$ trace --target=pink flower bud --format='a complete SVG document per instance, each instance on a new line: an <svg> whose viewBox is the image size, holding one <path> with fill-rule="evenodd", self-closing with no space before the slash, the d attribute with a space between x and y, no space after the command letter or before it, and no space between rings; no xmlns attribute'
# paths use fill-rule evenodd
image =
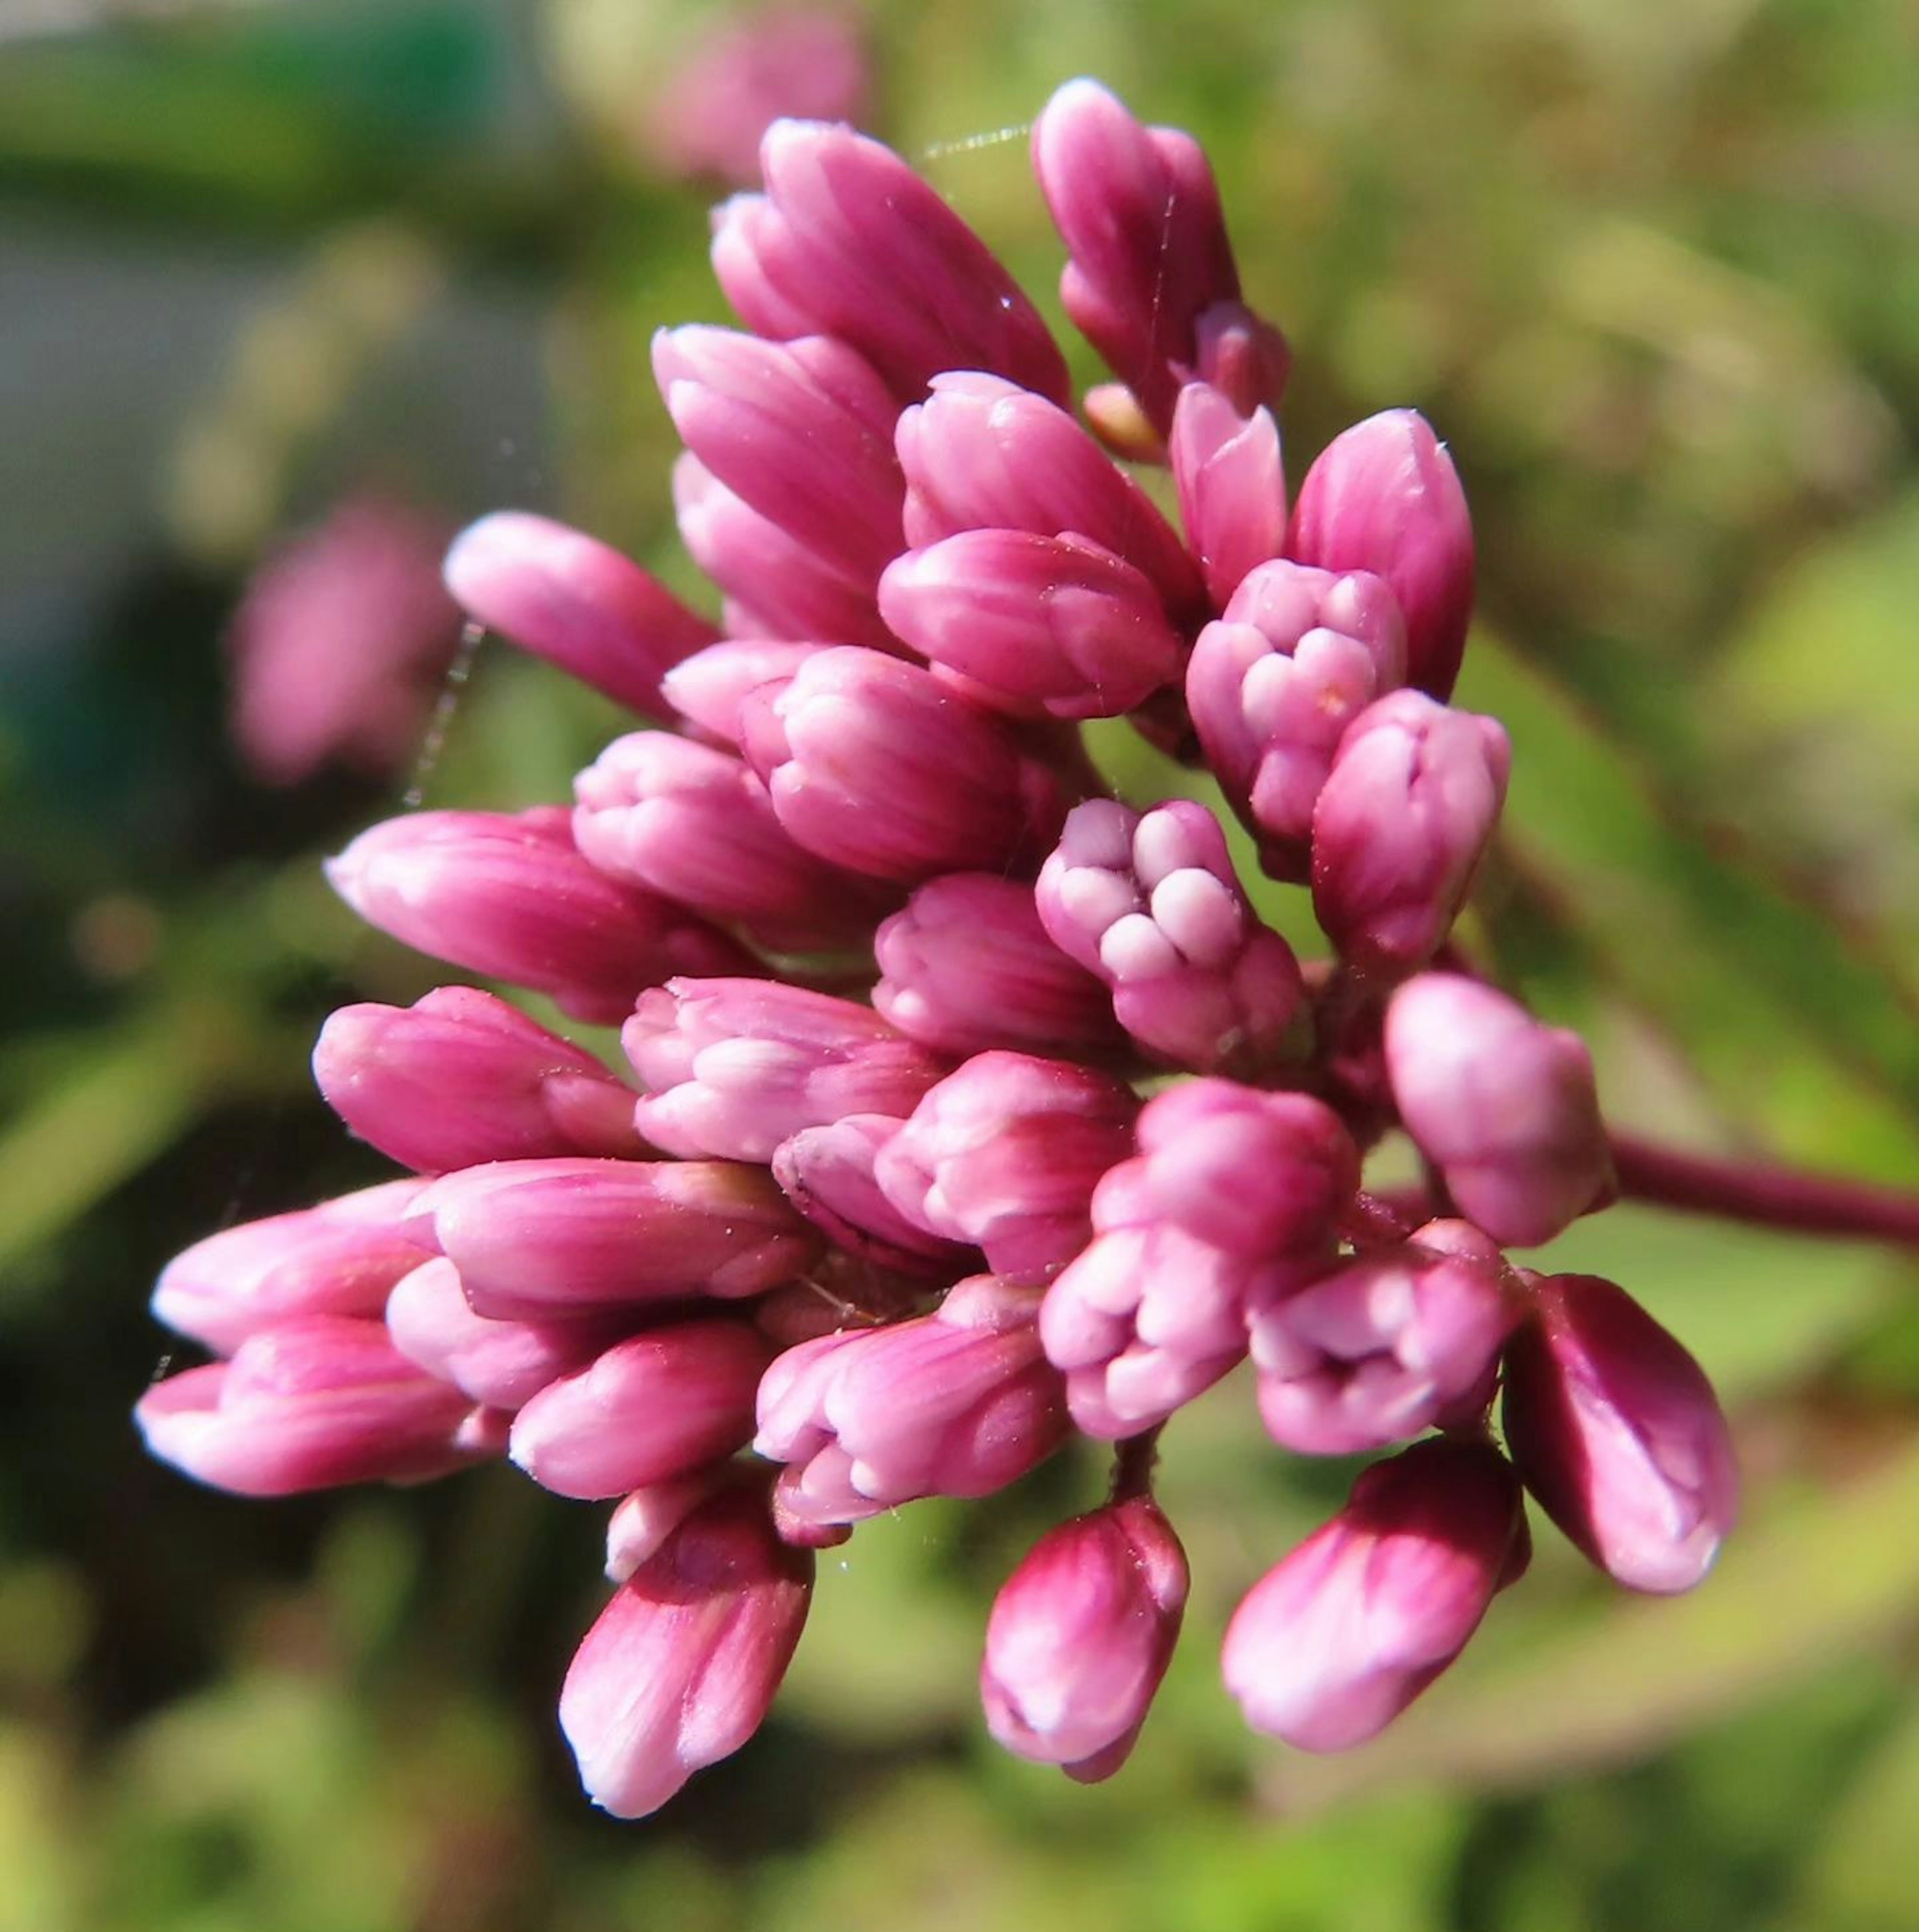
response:
<svg viewBox="0 0 1919 1932"><path fill-rule="evenodd" d="M1050 1455L1065 1436L1068 1421L1059 1376L1043 1358L1033 1319L1038 1298L984 1275L956 1284L935 1313L888 1327L829 1335L788 1350L773 1363L761 1383L756 1453L788 1465L776 1484L776 1505L795 1526L847 1525L928 1495L978 1497L1004 1488Z"/></svg>
<svg viewBox="0 0 1919 1932"><path fill-rule="evenodd" d="M1248 572L1281 553L1287 525L1286 486L1278 426L1270 411L1263 407L1243 416L1227 396L1206 382L1191 382L1179 391L1168 444L1182 522L1200 563L1214 608L1223 610Z"/></svg>
<svg viewBox="0 0 1919 1932"><path fill-rule="evenodd" d="M1203 1072L1268 1066L1288 1052L1305 994L1296 961L1285 940L1259 922L1238 883L1218 822L1197 802L1175 800L1143 814L1104 799L1075 807L1035 890L1039 917L1056 946L1113 987L1114 1015L1143 1049L1164 1063Z"/></svg>
<svg viewBox="0 0 1919 1932"><path fill-rule="evenodd" d="M945 871L1004 869L1036 860L1053 841L1065 809L1057 778L1044 766L1021 753L999 721L947 691L929 671L869 651L839 648L809 658L783 688L761 688L743 706L746 754L767 785L782 826L808 850L856 872L911 883Z"/></svg>
<svg viewBox="0 0 1919 1932"><path fill-rule="evenodd" d="M896 448L908 482L903 529L908 548L922 549L963 532L1001 530L1049 538L1070 532L1119 557L1150 579L1167 609L1178 614L1200 604L1205 592L1181 538L1142 488L1110 460L1071 415L1043 398L1000 378L972 371L936 376L928 400L902 412L896 431Z"/></svg>
<svg viewBox="0 0 1919 1932"><path fill-rule="evenodd" d="M491 1410L511 1414L556 1378L584 1366L632 1330L635 1311L600 1317L530 1322L490 1319L473 1311L454 1264L441 1256L419 1264L396 1283L386 1300L385 1322L392 1342L410 1361Z"/></svg>
<svg viewBox="0 0 1919 1932"><path fill-rule="evenodd" d="M997 1594L988 1623L980 1684L989 1730L1005 1748L1034 1761L1059 1764L1080 1782L1098 1781L1116 1772L1131 1751L1176 1645L1190 1585L1185 1552L1167 1521L1150 1498L1134 1497L1063 1523L1041 1539Z"/></svg>
<svg viewBox="0 0 1919 1932"><path fill-rule="evenodd" d="M1338 1751L1363 1742L1383 1728L1454 1660L1472 1634L1523 1548L1524 1519L1518 1480L1495 1449L1481 1442L1442 1438L1424 1442L1362 1473L1344 1510L1255 1584L1229 1624L1222 1659L1225 1681L1252 1726L1308 1751Z"/></svg>
<svg viewBox="0 0 1919 1932"><path fill-rule="evenodd" d="M891 441L896 410L884 383L845 344L818 335L782 344L719 328L692 326L656 333L653 343L653 369L668 412L687 447L719 481L783 532L863 583L871 583L900 546L903 483Z"/></svg>
<svg viewBox="0 0 1919 1932"><path fill-rule="evenodd" d="M1345 730L1371 703L1403 680L1404 633L1395 603L1383 580L1361 572L1341 576L1279 560L1261 565L1242 578L1219 620L1200 632L1187 669L1186 695L1193 724L1226 795L1258 839L1263 868L1273 877L1302 883L1308 877L1314 810Z"/></svg>
<svg viewBox="0 0 1919 1932"><path fill-rule="evenodd" d="M874 1170L879 1153L905 1124L898 1117L856 1113L796 1133L779 1145L771 1158L772 1172L791 1203L840 1249L876 1266L909 1275L947 1280L971 1258L969 1249L929 1232L901 1213L881 1189Z"/></svg>
<svg viewBox="0 0 1919 1932"><path fill-rule="evenodd" d="M548 1030L505 1002L475 988L450 986L431 990L408 1010L366 1003L336 1010L323 1028L314 1053L314 1070L320 1090L350 1130L393 1159L422 1173L437 1173L495 1160L569 1154L636 1156L646 1150L632 1124L635 1094L590 1053Z"/></svg>
<svg viewBox="0 0 1919 1932"><path fill-rule="evenodd" d="M1082 538L976 529L899 556L879 580L879 610L893 631L931 660L978 684L1010 710L1072 719L1119 716L1179 677L1185 642L1169 621L1155 587L1143 574L1112 553Z"/></svg>
<svg viewBox="0 0 1919 1932"><path fill-rule="evenodd" d="M1281 330L1238 301L1225 299L1201 310L1194 323L1196 352L1194 376L1201 385L1220 394L1241 418L1249 420L1263 409L1269 414L1277 409L1293 365L1291 348Z"/></svg>
<svg viewBox="0 0 1919 1932"><path fill-rule="evenodd" d="M1596 1564L1629 1588L1659 1594L1683 1592L1702 1579L1737 1515L1738 1472L1727 1424L1704 1371L1680 1344L1617 1286L1597 1276L1562 1275L1534 1280L1535 1312L1507 1348L1503 1417L1511 1450L1526 1484L1563 1533Z"/></svg>
<svg viewBox="0 0 1919 1932"><path fill-rule="evenodd" d="M1281 1254L1317 1255L1328 1247L1359 1180L1359 1152L1340 1118L1326 1105L1305 1094L1260 1091L1222 1079L1191 1081L1156 1094L1140 1116L1137 1138L1142 1155L1095 1204L1102 1229L1161 1217L1180 1225L1200 1240L1251 1260Z"/></svg>
<svg viewBox="0 0 1919 1932"><path fill-rule="evenodd" d="M875 1007L902 1032L932 1048L963 1055L998 1047L1037 1051L1109 1052L1122 1040L1105 985L1054 945L1040 920L1031 886L987 874L953 874L932 879L915 890L905 908L878 926L873 950L882 976L873 992Z"/></svg>
<svg viewBox="0 0 1919 1932"><path fill-rule="evenodd" d="M543 808L518 814L449 811L424 812L383 822L365 832L326 866L332 886L362 918L403 942L461 967L551 994L564 1010L587 1022L612 1024L626 1015L639 992L677 971L750 971L755 962L722 933L665 900L606 877L574 849L563 810Z"/></svg>
<svg viewBox="0 0 1919 1932"><path fill-rule="evenodd" d="M785 951L818 950L866 934L898 897L803 852L780 826L762 784L738 758L665 732L641 732L614 740L575 781L575 838L583 855L604 872L636 883L716 920L741 922L759 942Z"/></svg>
<svg viewBox="0 0 1919 1932"><path fill-rule="evenodd" d="M694 1771L732 1754L748 1740L762 1720L797 1643L809 1607L814 1558L776 1539L757 1486L728 1485L692 1511L631 1574L588 1633L569 1667L560 1700L560 1721L593 1802L618 1816L637 1818L657 1809L679 1790Z"/></svg>
<svg viewBox="0 0 1919 1932"><path fill-rule="evenodd" d="M1576 1034L1542 1025L1515 1000L1485 983L1453 974L1425 973L1397 991L1387 1010L1384 1037L1389 1079L1402 1120L1423 1154L1440 1168L1448 1192L1462 1212L1504 1244L1532 1246L1551 1240L1580 1216L1612 1198L1612 1161L1598 1105L1591 1055Z"/></svg>
<svg viewBox="0 0 1919 1932"><path fill-rule="evenodd" d="M623 704L648 715L662 715L659 680L675 663L713 641L718 634L709 621L689 610L640 566L590 537L539 515L503 511L470 526L454 543L444 563L446 587L476 621Z"/></svg>
<svg viewBox="0 0 1919 1932"><path fill-rule="evenodd" d="M560 1495L587 1499L606 1498L694 1472L743 1446L753 1434L757 1385L773 1352L762 1336L746 1322L715 1319L677 1322L619 1342L586 1366L551 1382L521 1407L512 1425L509 1450L512 1460L536 1482Z"/></svg>
<svg viewBox="0 0 1919 1932"><path fill-rule="evenodd" d="M1383 980L1401 977L1423 965L1443 941L1467 892L1504 801L1511 751L1505 732L1493 719L1447 710L1418 692L1392 692L1364 710L1345 732L1313 813L1311 874L1315 914L1343 955L1362 972Z"/></svg>
<svg viewBox="0 0 1919 1932"><path fill-rule="evenodd" d="M188 1370L152 1385L134 1412L149 1451L203 1483L241 1495L272 1497L371 1480L413 1481L446 1473L497 1445L463 1432L473 1406L464 1394L421 1371L395 1351L379 1321L315 1314L257 1331L242 1341L230 1360Z"/></svg>
<svg viewBox="0 0 1919 1932"><path fill-rule="evenodd" d="M902 400L917 400L932 375L951 369L987 370L1062 404L1069 392L1066 366L1038 314L981 242L919 175L882 145L847 128L783 120L770 128L760 151L767 195L735 197L715 218L712 260L722 291L750 329L776 340L815 334L838 337L872 363Z"/></svg>
<svg viewBox="0 0 1919 1932"><path fill-rule="evenodd" d="M1498 1351L1519 1318L1521 1303L1496 1243L1466 1222L1431 1222L1400 1246L1368 1252L1292 1293L1254 1306L1248 1324L1252 1354L1259 1372L1259 1407L1269 1432L1281 1445L1308 1454L1348 1454L1410 1440L1428 1426L1489 1406Z"/></svg>
<svg viewBox="0 0 1919 1932"><path fill-rule="evenodd" d="M764 1162L793 1134L856 1113L905 1117L947 1070L947 1062L901 1035L872 1010L826 994L766 980L677 980L643 997L622 1033L623 1046L647 1092L637 1106L641 1132L668 1152Z"/></svg>
<svg viewBox="0 0 1919 1932"><path fill-rule="evenodd" d="M453 1262L476 1311L494 1319L536 1321L707 1294L727 1298L755 1294L788 1279L804 1266L817 1244L766 1173L731 1162L548 1160L498 1162L442 1177L424 1190L414 1203L410 1225L416 1238Z"/></svg>
<svg viewBox="0 0 1919 1932"><path fill-rule="evenodd" d="M1403 409L1380 413L1345 430L1321 453L1300 488L1287 554L1302 562L1334 572L1368 571L1381 576L1390 584L1404 616L1408 648L1407 682L1442 700L1451 694L1464 646L1474 596L1474 554L1470 516L1457 473L1444 448L1418 412Z"/></svg>
<svg viewBox="0 0 1919 1932"><path fill-rule="evenodd" d="M855 644L886 650L892 641L873 604L871 584L802 544L749 506L689 453L676 461L672 480L677 520L682 539L699 568L727 594L728 628L736 637Z"/></svg>
<svg viewBox="0 0 1919 1932"><path fill-rule="evenodd" d="M874 1168L880 1186L900 1213L928 1232L982 1248L993 1271L1011 1280L1034 1284L1048 1279L1083 1247L1090 1236L1089 1203L1095 1186L1107 1169L1130 1152L1139 1100L1123 1082L1071 1063L996 1050L976 1056L926 1094L902 1127L878 1152Z"/></svg>
<svg viewBox="0 0 1919 1932"><path fill-rule="evenodd" d="M1038 1328L1047 1358L1064 1376L1073 1422L1085 1435L1116 1441L1157 1425L1228 1373L1246 1354L1248 1306L1285 1292L1324 1262L1283 1256L1264 1262L1230 1254L1167 1221L1149 1221L1105 1228L1051 1283L1041 1311ZM1120 1177L1141 1164L1134 1161L1113 1172Z"/></svg>
<svg viewBox="0 0 1919 1932"><path fill-rule="evenodd" d="M364 495L340 502L320 526L278 546L251 578L227 639L233 672L231 731L237 748L254 777L272 786L298 784L328 765L343 765L371 778L387 778L410 763L459 641L458 614L438 581L437 562L446 536L439 523L398 502Z"/></svg>
<svg viewBox="0 0 1919 1932"><path fill-rule="evenodd" d="M1209 166L1191 137L1173 130L1143 127L1113 95L1092 80L1074 80L1057 90L1034 124L1032 160L1047 203L1071 257L1060 284L1066 310L1163 434L1170 425L1178 387L1195 371L1197 317L1218 302L1238 299L1239 284Z"/></svg>
<svg viewBox="0 0 1919 1932"><path fill-rule="evenodd" d="M375 1186L317 1206L228 1228L193 1245L167 1264L153 1291L152 1312L166 1325L221 1354L230 1354L253 1334L310 1316L377 1316L392 1286L422 1258L404 1229L405 1220L421 1184L407 1180Z"/></svg>

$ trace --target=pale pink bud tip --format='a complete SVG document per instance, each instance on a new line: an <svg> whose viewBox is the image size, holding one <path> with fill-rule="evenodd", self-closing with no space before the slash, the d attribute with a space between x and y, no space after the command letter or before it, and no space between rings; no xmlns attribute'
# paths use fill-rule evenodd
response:
<svg viewBox="0 0 1919 1932"><path fill-rule="evenodd" d="M761 1724L800 1636L809 1603L812 1556L782 1544L773 1533L761 1491L746 1485L727 1487L689 1514L631 1574L584 1639L568 1672L559 1702L560 1721L594 1802L620 1817L638 1817L659 1808L698 1769L738 1750Z"/></svg>
<svg viewBox="0 0 1919 1932"><path fill-rule="evenodd" d="M1508 1345L1503 1416L1512 1452L1527 1484L1564 1534L1594 1562L1627 1587L1662 1594L1687 1590L1703 1578L1737 1515L1738 1474L1728 1428L1705 1372L1677 1341L1614 1283L1593 1276L1560 1275L1536 1282L1535 1315Z"/></svg>
<svg viewBox="0 0 1919 1932"><path fill-rule="evenodd" d="M988 1624L980 1685L989 1730L1005 1748L1037 1762L1059 1764L1080 1781L1096 1781L1116 1772L1131 1750L1174 1649L1190 1586L1185 1556L1170 1524L1150 1499L1135 1497L1060 1525L1039 1541L997 1595Z"/></svg>
<svg viewBox="0 0 1919 1932"><path fill-rule="evenodd" d="M1458 476L1443 446L1417 412L1402 410L1383 412L1347 430L1320 454L1300 488L1287 553L1299 561L1335 572L1367 570L1386 578L1407 620L1409 683L1443 700L1452 692L1466 640L1474 590L1474 550L1469 514Z"/></svg>
<svg viewBox="0 0 1919 1932"><path fill-rule="evenodd" d="M1227 1630L1222 1660L1225 1681L1252 1726L1307 1750L1335 1752L1365 1742L1387 1724L1456 1658L1511 1572L1524 1535L1520 1486L1509 1465L1486 1443L1440 1438L1423 1442L1360 1475L1345 1510L1262 1578L1242 1604Z"/></svg>
<svg viewBox="0 0 1919 1932"><path fill-rule="evenodd" d="M1400 988L1388 1008L1384 1034L1388 1077L1402 1120L1422 1153L1440 1168L1448 1191L1462 1213L1503 1244L1530 1246L1552 1239L1577 1217L1611 1198L1613 1170L1589 1052L1574 1033L1545 1026L1503 992L1464 976L1426 973Z"/></svg>

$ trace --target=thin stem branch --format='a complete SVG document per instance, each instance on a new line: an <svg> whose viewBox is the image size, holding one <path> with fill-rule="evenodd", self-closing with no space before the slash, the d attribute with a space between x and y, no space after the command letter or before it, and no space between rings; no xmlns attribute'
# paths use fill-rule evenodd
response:
<svg viewBox="0 0 1919 1932"><path fill-rule="evenodd" d="M1122 1439L1116 1446L1109 1500L1116 1504L1152 1496L1152 1474L1158 1460L1158 1443L1163 1425L1156 1426L1135 1436Z"/></svg>
<svg viewBox="0 0 1919 1932"><path fill-rule="evenodd" d="M1683 1152L1616 1132L1611 1138L1621 1197L1669 1208L1791 1230L1919 1246L1919 1192L1781 1166Z"/></svg>

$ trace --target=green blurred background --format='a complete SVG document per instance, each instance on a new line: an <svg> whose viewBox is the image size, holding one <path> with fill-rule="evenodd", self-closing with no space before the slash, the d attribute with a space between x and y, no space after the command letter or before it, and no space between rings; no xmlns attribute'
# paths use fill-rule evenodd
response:
<svg viewBox="0 0 1919 1932"><path fill-rule="evenodd" d="M8 931L0 1142L0 1926L16 1932L441 1932L1016 1927L1302 1932L1908 1932L1919 1922L1919 1326L1909 1258L1620 1210L1554 1251L1626 1283L1701 1354L1734 1406L1752 1492L1748 1520L1709 1584L1680 1603L1624 1600L1551 1538L1458 1670L1374 1748L1321 1762L1246 1736L1216 1679L1218 1636L1239 1593L1341 1493L1345 1473L1279 1457L1232 1384L1170 1432L1164 1492L1197 1573L1185 1645L1133 1764L1095 1790L1002 1757L984 1740L973 1688L985 1604L1034 1534L1099 1492L1092 1463L1056 1465L994 1507L916 1506L832 1553L790 1688L761 1739L653 1822L620 1826L585 1808L551 1714L566 1659L598 1605L600 1516L495 1468L431 1489L252 1505L201 1492L142 1459L126 1412L168 1348L143 1300L165 1257L205 1231L379 1175L310 1092L304 1058L321 1015L342 998L412 998L431 969L354 926L314 863L414 785L434 805L551 800L619 720L541 668L484 645L418 771L267 789L247 778L227 740L221 636L248 575L286 534L371 488L456 523L506 503L553 511L626 545L677 581L650 330L722 312L703 258L706 191L648 163L645 119L704 12L642 0L340 0L326 4L0 0L0 913ZM1541 1009L1590 1030L1616 1115L1689 1145L1758 1150L1898 1181L1919 1175L1919 18L1902 0L930 0L867 10L876 126L975 219L1050 308L1056 255L1016 134L1062 78L1098 73L1149 118L1193 127L1215 157L1252 298L1293 336L1292 469L1356 416L1414 403L1454 445L1480 530L1483 606L1463 697L1512 728L1518 768L1475 939Z"/></svg>

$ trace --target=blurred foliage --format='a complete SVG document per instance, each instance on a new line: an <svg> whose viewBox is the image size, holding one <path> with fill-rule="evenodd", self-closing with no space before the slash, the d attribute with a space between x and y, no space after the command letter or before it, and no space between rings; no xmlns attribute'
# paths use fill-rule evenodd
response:
<svg viewBox="0 0 1919 1932"><path fill-rule="evenodd" d="M198 1233L372 1176L307 1090L305 1043L339 997L410 999L432 975L332 905L313 861L398 796L337 780L272 795L248 784L223 736L220 629L266 544L362 478L398 478L454 516L509 497L580 520L680 582L645 340L661 322L714 314L699 192L648 177L632 132L693 10L612 0L359 0L155 8L38 0L0 12L0 222L35 262L86 262L103 292L57 325L1 286L0 314L29 346L0 402L59 424L71 469L48 482L9 424L21 511L7 538L0 889L12 941L1 1057L0 1928L26 1932L431 1932L1035 1925L1206 1932L1905 1932L1919 1918L1908 1823L1919 1796L1919 1319L1911 1265L1870 1246L1782 1239L1624 1210L1579 1228L1554 1253L1626 1282L1702 1356L1735 1405L1754 1498L1719 1574L1682 1604L1620 1601L1551 1540L1461 1668L1372 1750L1309 1762L1243 1734L1212 1661L1237 1594L1335 1503L1344 1475L1273 1456L1229 1385L1170 1432L1164 1490L1197 1574L1186 1639L1139 1756L1115 1784L1087 1791L990 1750L973 1706L979 1628L989 1593L1042 1526L1098 1492L1091 1462L1044 1469L994 1510L920 1505L827 1557L814 1626L768 1732L655 1822L620 1828L585 1811L551 1718L563 1662L598 1600L598 1522L497 1469L441 1489L258 1508L198 1492L140 1459L125 1412L165 1348L141 1304L158 1263ZM1058 80L1095 71L1151 118L1194 126L1215 156L1251 292L1294 338L1292 469L1356 415L1416 404L1454 443L1482 532L1482 620L1463 694L1506 719L1518 748L1512 806L1472 941L1540 1006L1590 1030L1615 1114L1669 1138L1910 1180L1919 1170L1919 702L1909 638L1919 584L1919 18L1896 0L1185 0L876 2L869 10L883 124L1051 304L1055 256L1019 133ZM435 804L555 798L615 722L607 708L489 645L415 787ZM145 458L119 442L109 367L170 326ZM212 274L224 291L204 355L168 300ZM538 447L507 400L523 366L538 378ZM71 325L64 388L32 361Z"/></svg>

